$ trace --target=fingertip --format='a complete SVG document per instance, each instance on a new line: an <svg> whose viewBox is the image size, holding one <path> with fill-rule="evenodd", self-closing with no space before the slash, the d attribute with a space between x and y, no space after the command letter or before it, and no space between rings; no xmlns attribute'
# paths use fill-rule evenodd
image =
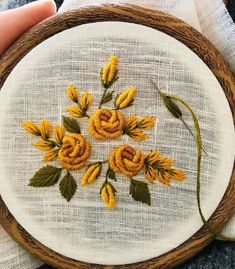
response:
<svg viewBox="0 0 235 269"><path fill-rule="evenodd" d="M56 12L57 11L55 2L52 0L39 0L41 1L37 1L33 3L31 7L37 7L39 14L41 10L42 11L41 13L44 18L46 18L55 14ZM30 8L30 5L29 6Z"/></svg>
<svg viewBox="0 0 235 269"><path fill-rule="evenodd" d="M43 20L55 14L56 12L56 6L54 0L40 0L16 9L10 10L0 13L0 55L18 38L26 31L33 26L37 24Z"/></svg>

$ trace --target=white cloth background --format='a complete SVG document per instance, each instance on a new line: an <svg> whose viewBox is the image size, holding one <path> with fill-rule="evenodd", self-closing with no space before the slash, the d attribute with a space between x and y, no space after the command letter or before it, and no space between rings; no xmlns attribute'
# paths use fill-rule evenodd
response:
<svg viewBox="0 0 235 269"><path fill-rule="evenodd" d="M227 12L223 4L220 0L187 0L183 1L178 0L158 1L149 0L143 1L120 1L114 1L117 2L126 2L148 6L160 9L161 10L166 11L186 21L204 34L210 41L214 43L228 61L233 69L235 68L234 61L235 47L234 38L235 28L230 17ZM25 268L35 268L41 263L27 254L3 232L0 230L0 243L1 247L0 252L0 268L17 268L21 266ZM113 1L89 1L67 0L61 7L60 12L83 5L98 3L104 3L115 2ZM231 235L235 234L234 229L233 221L230 222L225 231Z"/></svg>

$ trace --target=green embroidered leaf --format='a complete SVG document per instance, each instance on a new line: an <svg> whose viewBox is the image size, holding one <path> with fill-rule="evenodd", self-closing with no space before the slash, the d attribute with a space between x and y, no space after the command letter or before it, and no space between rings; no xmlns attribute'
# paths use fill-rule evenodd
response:
<svg viewBox="0 0 235 269"><path fill-rule="evenodd" d="M48 165L44 167L43 167L37 171L34 175L30 180L29 186L38 187L51 186L55 184L59 180L62 170L62 168L58 168L53 166Z"/></svg>
<svg viewBox="0 0 235 269"><path fill-rule="evenodd" d="M140 201L149 205L150 207L151 203L150 193L149 191L148 184L144 182L139 181L132 179L131 178L130 191L130 195L132 195L133 199L137 201Z"/></svg>
<svg viewBox="0 0 235 269"><path fill-rule="evenodd" d="M117 181L115 172L109 167L109 168L107 172L107 177L115 181Z"/></svg>
<svg viewBox="0 0 235 269"><path fill-rule="evenodd" d="M79 124L77 121L77 120L74 119L69 117L62 116L63 120L63 125L65 129L69 132L74 133L78 133L80 134L81 132Z"/></svg>
<svg viewBox="0 0 235 269"><path fill-rule="evenodd" d="M75 193L77 188L77 185L73 177L70 173L71 172L67 172L67 174L65 175L60 183L59 188L62 195L65 199L69 202Z"/></svg>

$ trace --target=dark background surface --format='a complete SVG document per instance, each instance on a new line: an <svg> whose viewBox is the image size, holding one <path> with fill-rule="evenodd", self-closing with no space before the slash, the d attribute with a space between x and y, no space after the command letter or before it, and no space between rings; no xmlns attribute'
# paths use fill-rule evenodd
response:
<svg viewBox="0 0 235 269"><path fill-rule="evenodd" d="M235 269L235 243L231 242L219 241L214 241L208 246L200 253L194 257L184 264L177 267L179 269ZM10 9L18 7L36 0L9 0L8 8ZM229 0L227 6L230 14L235 22L235 0ZM39 268L42 269L56 269L47 265L44 265ZM58 8L62 4L63 0L55 0Z"/></svg>

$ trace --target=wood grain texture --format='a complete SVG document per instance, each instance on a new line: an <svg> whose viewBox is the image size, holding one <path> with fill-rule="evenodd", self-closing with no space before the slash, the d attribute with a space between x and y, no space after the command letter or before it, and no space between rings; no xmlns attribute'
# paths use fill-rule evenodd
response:
<svg viewBox="0 0 235 269"><path fill-rule="evenodd" d="M57 15L44 21L31 29L10 47L0 60L0 88L17 63L32 49L44 40L62 31L79 25L93 22L108 21L122 21L144 25L161 31L177 39L188 47L198 55L211 70L218 80L222 87L230 105L234 121L235 119L235 78L228 65L224 60L222 56L210 42L197 31L184 22L170 15L158 11L131 5L104 5L100 6L86 7ZM73 260L63 256L51 250L39 242L24 230L11 214L0 197L0 222L7 232L23 247L33 255L39 258L45 262L59 268L72 269L77 268L86 269L91 268L122 269L126 268L130 269L153 268L170 268L183 262L197 253L211 241L215 237L203 227L185 242L176 248L165 254L150 260L143 262L129 265L117 266L104 266L85 263ZM216 231L220 231L230 218L233 213L235 205L235 169L233 169L231 179L223 199L210 219L210 223Z"/></svg>

